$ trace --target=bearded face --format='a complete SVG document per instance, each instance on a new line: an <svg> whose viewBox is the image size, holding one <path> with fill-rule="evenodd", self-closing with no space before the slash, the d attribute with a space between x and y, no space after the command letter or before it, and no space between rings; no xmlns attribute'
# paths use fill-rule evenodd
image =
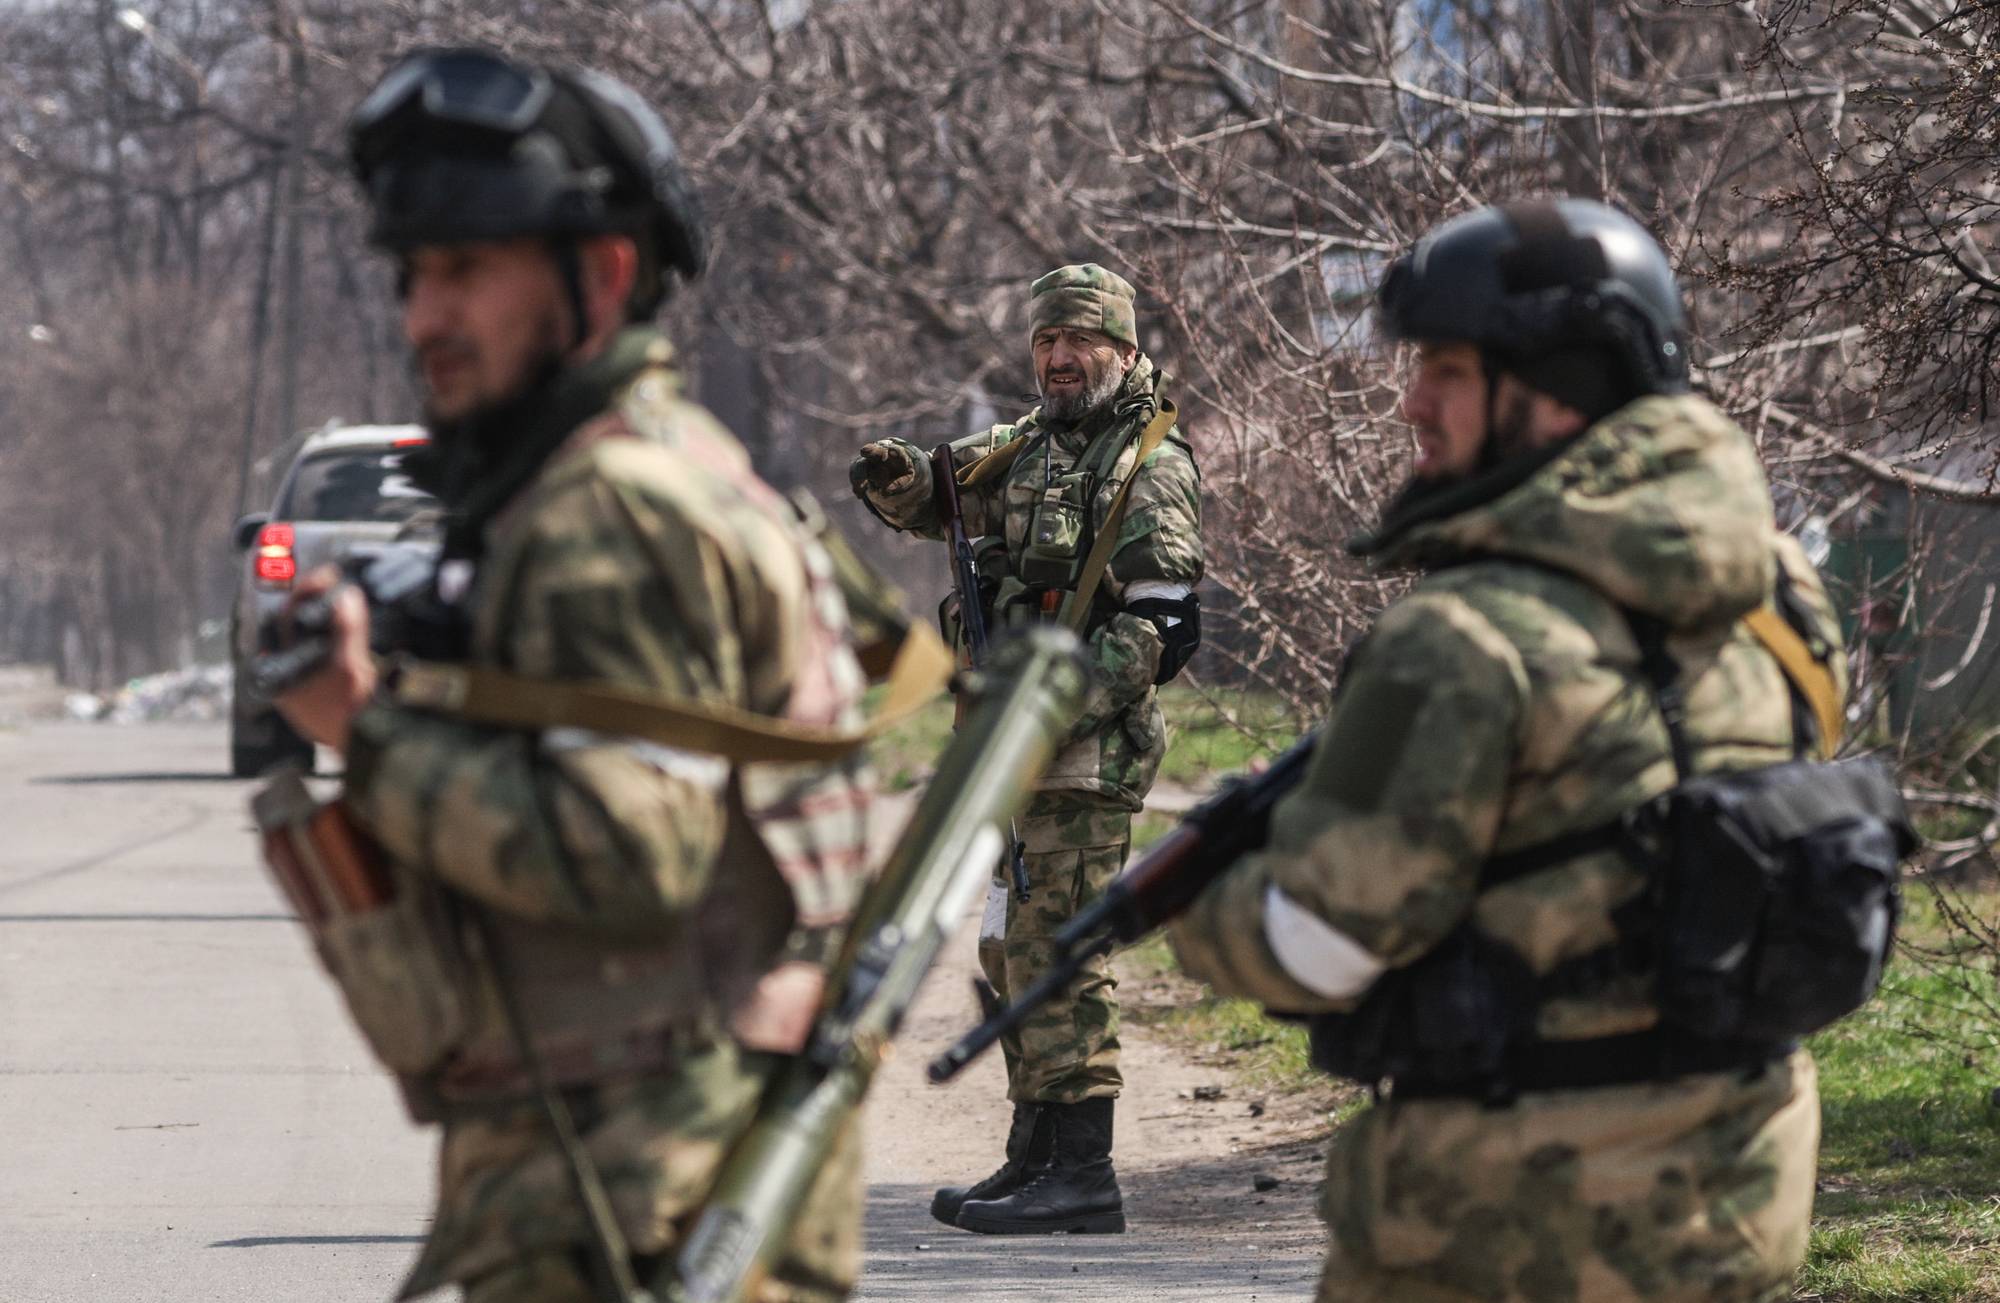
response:
<svg viewBox="0 0 2000 1303"><path fill-rule="evenodd" d="M558 267L542 240L519 239L418 247L402 260L403 324L425 391L426 418L432 425L461 421L515 398L560 363L567 340L574 332Z"/></svg>
<svg viewBox="0 0 2000 1303"><path fill-rule="evenodd" d="M1509 372L1489 379L1484 357L1475 346L1461 342L1429 341L1418 344L1405 383L1399 411L1414 432L1417 454L1412 474L1415 481L1442 484L1474 477L1516 457L1576 436L1589 424L1588 419L1545 394L1531 389Z"/></svg>
<svg viewBox="0 0 2000 1303"><path fill-rule="evenodd" d="M1032 340L1037 386L1042 399L1042 415L1047 421L1074 425L1115 398L1137 353L1100 332L1082 328L1050 326L1037 331Z"/></svg>

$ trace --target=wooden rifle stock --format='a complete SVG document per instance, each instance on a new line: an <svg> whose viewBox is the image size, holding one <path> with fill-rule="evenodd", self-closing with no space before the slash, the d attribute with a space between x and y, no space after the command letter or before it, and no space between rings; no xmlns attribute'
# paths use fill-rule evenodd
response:
<svg viewBox="0 0 2000 1303"><path fill-rule="evenodd" d="M1217 866L1204 873L1198 863L1207 842L1206 829L1183 821L1150 847L1146 853L1122 875L1113 888L1122 898L1120 908L1108 918L1120 943L1132 942L1175 917L1191 903L1195 894L1225 866ZM1190 891L1189 876L1197 876L1200 882Z"/></svg>

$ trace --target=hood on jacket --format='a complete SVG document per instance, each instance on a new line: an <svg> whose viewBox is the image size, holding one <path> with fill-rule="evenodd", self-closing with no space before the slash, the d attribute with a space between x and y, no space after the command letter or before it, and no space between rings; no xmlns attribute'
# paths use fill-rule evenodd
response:
<svg viewBox="0 0 2000 1303"><path fill-rule="evenodd" d="M1774 578L1776 528L1766 479L1749 437L1710 402L1692 395L1646 396L1614 412L1568 443L1441 490L1407 494L1392 506L1379 530L1349 546L1383 568L1435 569L1483 559L1519 559L1574 573L1622 605L1681 629L1734 621L1766 599Z"/></svg>

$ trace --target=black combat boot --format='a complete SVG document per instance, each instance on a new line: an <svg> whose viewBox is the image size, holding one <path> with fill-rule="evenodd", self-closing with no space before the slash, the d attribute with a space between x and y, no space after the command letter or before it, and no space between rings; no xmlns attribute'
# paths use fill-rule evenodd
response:
<svg viewBox="0 0 2000 1303"><path fill-rule="evenodd" d="M1121 1233L1126 1229L1121 1195L1111 1161L1113 1099L1095 1098L1071 1105L1043 1104L1042 1116L1052 1124L1053 1144L1048 1163L1033 1171L1011 1193L989 1200L968 1199L960 1208L957 1223L960 1228L985 1234L1086 1233Z"/></svg>
<svg viewBox="0 0 2000 1303"><path fill-rule="evenodd" d="M1041 1123L1044 1105L1016 1102L1005 1149L1006 1160L998 1170L971 1187L949 1187L936 1190L931 1207L932 1216L947 1225L954 1225L961 1206L969 1200L997 1199L1011 1192L1027 1174L1048 1162L1050 1147L1050 1127Z"/></svg>

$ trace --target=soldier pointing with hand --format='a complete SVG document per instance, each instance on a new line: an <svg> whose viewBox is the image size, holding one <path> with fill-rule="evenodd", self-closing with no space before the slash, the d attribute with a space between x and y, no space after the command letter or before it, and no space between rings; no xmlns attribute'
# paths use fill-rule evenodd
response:
<svg viewBox="0 0 2000 1303"><path fill-rule="evenodd" d="M1041 403L1024 417L950 444L966 531L977 537L987 629L1062 619L1086 637L1098 685L1016 827L1024 845L1028 898L1020 901L997 873L982 924L978 954L984 973L1003 999L1026 988L1051 964L1053 936L1119 874L1130 846L1130 823L1155 778L1167 741L1156 689L1182 668L1200 637L1195 588L1203 573L1198 473L1157 369L1139 348L1133 288L1096 263L1058 267L1029 287L1030 348ZM1111 1162L1113 1102L1120 1089L1115 981L1100 958L1003 1046L1014 1113L1001 1168L972 1187L938 1190L931 1209L939 1221L987 1234L1124 1230L1122 1199ZM863 446L850 471L856 493L885 524L927 538L943 538L931 456L907 440L889 439Z"/></svg>

